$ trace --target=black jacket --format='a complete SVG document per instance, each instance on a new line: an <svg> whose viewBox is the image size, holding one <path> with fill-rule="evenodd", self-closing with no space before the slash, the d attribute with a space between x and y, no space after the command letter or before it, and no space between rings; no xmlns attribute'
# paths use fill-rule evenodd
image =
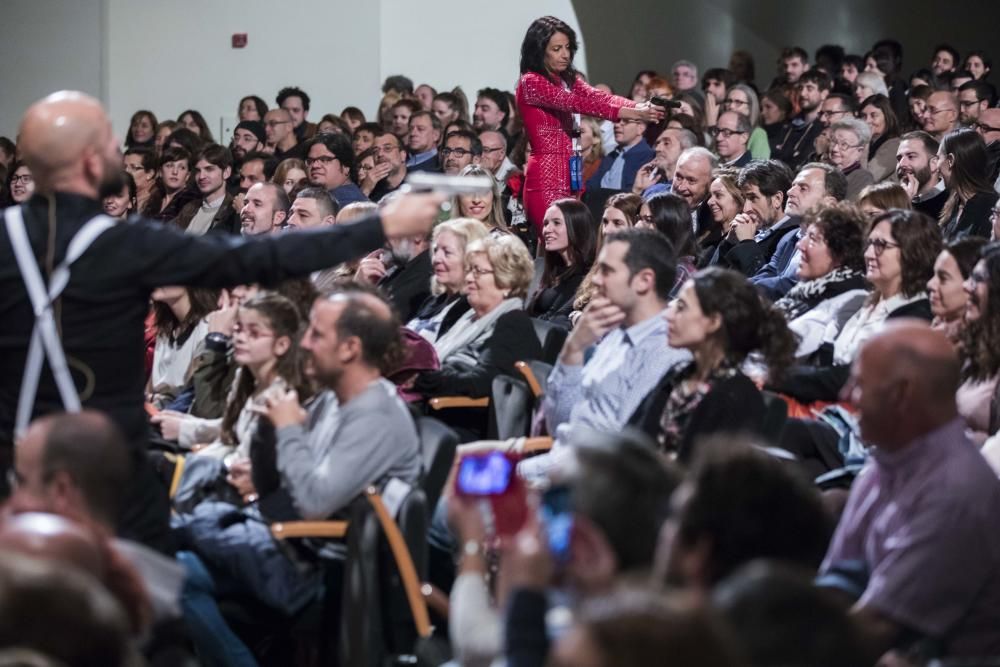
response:
<svg viewBox="0 0 1000 667"><path fill-rule="evenodd" d="M711 434L744 432L761 433L765 414L765 406L762 395L753 382L741 372L716 382L682 425L682 439L677 453L679 461L686 462L691 460L695 442L700 438ZM628 421L629 425L637 427L655 440L660 432L660 422L670 394L682 379L691 373L692 363L677 365L668 371L656 387L647 395Z"/></svg>
<svg viewBox="0 0 1000 667"><path fill-rule="evenodd" d="M399 314L401 321L405 323L414 317L430 294L430 282L432 274L430 251L425 250L401 267L392 268L378 283L378 287L383 290Z"/></svg>
<svg viewBox="0 0 1000 667"><path fill-rule="evenodd" d="M821 133L823 128L818 119L809 123L800 117L786 123L778 135L779 139L772 151L772 158L786 163L795 172L809 160L814 151L814 143L817 136Z"/></svg>
<svg viewBox="0 0 1000 667"><path fill-rule="evenodd" d="M576 293L590 267L582 267L563 278L559 284L541 290L532 297L529 308L529 313L532 317L550 322L567 330L571 329L571 324L569 316L572 311Z"/></svg>
<svg viewBox="0 0 1000 667"><path fill-rule="evenodd" d="M987 239L991 237L991 227L990 218L992 209L998 198L998 194L994 192L978 192L966 203L961 215L947 224L943 230L945 242L953 242L969 236L976 236Z"/></svg>
<svg viewBox="0 0 1000 667"><path fill-rule="evenodd" d="M239 216L233 206L233 195L226 194L220 208L211 222L208 232L213 233L226 233L239 235L241 231L241 222ZM202 201L198 199L190 202L184 206L178 215L172 222L182 229L186 230L200 209Z"/></svg>
<svg viewBox="0 0 1000 667"><path fill-rule="evenodd" d="M721 241L710 264L732 269L739 272L748 277L753 276L770 261L779 245L785 236L796 231L799 225L799 218L795 216L787 216L776 222L773 226L757 235L754 239L747 240L734 243L727 238Z"/></svg>

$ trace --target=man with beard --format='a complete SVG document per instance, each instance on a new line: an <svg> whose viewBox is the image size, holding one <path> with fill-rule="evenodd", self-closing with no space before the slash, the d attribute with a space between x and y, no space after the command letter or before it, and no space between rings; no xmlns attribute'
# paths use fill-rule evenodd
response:
<svg viewBox="0 0 1000 667"><path fill-rule="evenodd" d="M231 174L233 159L228 149L218 145L209 145L202 150L195 163L195 181L202 199L189 202L172 222L190 234L201 235L209 232L238 233L239 229L237 212L232 205L233 197L226 192L226 182Z"/></svg>
<svg viewBox="0 0 1000 667"><path fill-rule="evenodd" d="M234 130L230 149L237 165L241 165L248 154L264 150L266 136L263 123L259 121L241 121Z"/></svg>
<svg viewBox="0 0 1000 667"><path fill-rule="evenodd" d="M479 138L475 133L465 130L457 130L447 134L444 147L440 150L440 157L443 162L443 172L448 175L458 175L467 165L480 162L482 151L482 144Z"/></svg>
<svg viewBox="0 0 1000 667"><path fill-rule="evenodd" d="M1000 109L990 108L982 111L973 126L982 137L986 145L988 160L988 178L994 189L1000 192Z"/></svg>
<svg viewBox="0 0 1000 667"><path fill-rule="evenodd" d="M910 197L914 209L931 217L937 219L949 195L934 163L940 144L929 134L920 130L903 135L896 156L897 161L896 174L900 183Z"/></svg>
<svg viewBox="0 0 1000 667"><path fill-rule="evenodd" d="M377 183L370 194L371 201L378 202L386 195L398 189L406 178L408 171L406 164L406 153L400 139L393 133L389 131L384 131L375 137L373 148L375 149L375 167L371 170L370 175Z"/></svg>
<svg viewBox="0 0 1000 667"><path fill-rule="evenodd" d="M253 184L245 196L245 202L240 214L241 232L244 236L254 236L273 233L282 229L288 215L290 204L287 195L282 187L276 184L267 182Z"/></svg>
<svg viewBox="0 0 1000 667"><path fill-rule="evenodd" d="M355 164L355 157L350 141L345 135L324 133L319 135L311 141L305 161L310 185L326 188L335 199L339 208L355 202L368 202L369 200L351 179L351 174Z"/></svg>
<svg viewBox="0 0 1000 667"><path fill-rule="evenodd" d="M815 140L823 128L818 116L820 107L829 94L832 86L829 75L818 69L804 72L799 78L796 84L799 94L801 113L788 122L779 136L779 141L771 157L783 161L794 171L807 161L813 152Z"/></svg>
<svg viewBox="0 0 1000 667"><path fill-rule="evenodd" d="M227 286L259 282L271 283L348 261L384 244L387 237L407 237L428 232L443 198L431 195L403 197L376 217L307 234L289 234L246 241L192 236L162 225L116 224L102 217L101 199L122 189L120 143L100 102L82 93L60 91L29 107L21 123L19 148L37 181L36 193L25 205L5 210L6 224L0 231L0 469L10 470L15 432L21 433L32 418L59 411L77 412L84 407L105 411L120 428L131 446L133 469L123 503L126 510L118 526L120 535L166 551L171 550L166 492L145 457L148 427L143 407L143 330L152 290L161 285ZM28 366L29 340L44 342L36 347ZM49 290L44 280L55 273L57 279Z"/></svg>
<svg viewBox="0 0 1000 667"><path fill-rule="evenodd" d="M354 278L359 282L375 285L386 294L403 321L407 322L415 316L424 300L430 295L430 283L432 268L429 235L424 234L406 238L394 239L389 242L386 249L375 251L362 260Z"/></svg>

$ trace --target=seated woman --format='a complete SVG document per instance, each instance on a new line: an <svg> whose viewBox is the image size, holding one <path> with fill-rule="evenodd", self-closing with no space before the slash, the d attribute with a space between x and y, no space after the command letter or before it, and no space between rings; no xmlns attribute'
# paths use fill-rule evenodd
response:
<svg viewBox="0 0 1000 667"><path fill-rule="evenodd" d="M867 167L877 183L895 175L896 161L896 154L900 141L899 124L889 98L881 94L875 94L865 99L860 105L858 115L867 124L871 131L871 139L867 157Z"/></svg>
<svg viewBox="0 0 1000 667"><path fill-rule="evenodd" d="M434 346L441 364L440 370L421 373L414 382L413 389L424 396L458 395L477 398L489 396L493 378L500 374L515 374L514 364L518 361L540 358L542 350L530 318L523 309L523 301L533 274L532 259L523 243L512 235L489 236L472 244L466 249L466 295L470 308L447 333L436 340ZM481 438L485 420L481 413L471 417L465 435Z"/></svg>
<svg viewBox="0 0 1000 667"><path fill-rule="evenodd" d="M971 274L986 240L975 237L971 237L947 245L940 253L935 261L933 277L928 281L927 287L933 319L931 323L931 327L943 331L954 344L960 345L965 325L966 313L969 297L964 285Z"/></svg>
<svg viewBox="0 0 1000 667"><path fill-rule="evenodd" d="M431 295L420 307L415 317L407 323L406 327L433 343L441 336L448 332L458 319L469 310L469 304L465 296L466 252L469 245L486 237L489 231L480 221L467 218L456 218L438 224L434 229L432 237L432 260Z"/></svg>
<svg viewBox="0 0 1000 667"><path fill-rule="evenodd" d="M197 348L210 331L206 316L216 309L219 296L218 290L172 286L157 288L152 294L154 316L157 333L152 370L149 382L150 402L161 408L175 397L188 381Z"/></svg>
<svg viewBox="0 0 1000 667"><path fill-rule="evenodd" d="M594 262L595 252L594 225L589 209L577 199L559 199L546 210L543 222L543 240L545 249L541 279L529 299L526 309L530 316L550 322L567 330L571 328L570 316L577 291Z"/></svg>
<svg viewBox="0 0 1000 667"><path fill-rule="evenodd" d="M865 231L868 223L859 209L851 204L842 203L808 212L805 217L806 232L796 245L801 258L797 274L799 282L782 298L773 305L789 322L789 327L799 338L796 359L803 359L813 354L825 339L835 337L847 321L862 305L867 295L864 273Z"/></svg>
<svg viewBox="0 0 1000 667"><path fill-rule="evenodd" d="M460 172L460 176L490 177L492 184L491 191L469 195L459 195L454 197L451 203L452 218L471 218L482 222L488 229L491 234L497 234L510 232L505 214L499 186L491 172L478 165L473 164L466 167Z"/></svg>
<svg viewBox="0 0 1000 667"><path fill-rule="evenodd" d="M743 209L745 199L741 190L737 185L738 170L724 168L713 171L713 179L710 184L708 203L714 226L721 229L721 238L728 236L734 219ZM718 244L711 244L705 247L697 261L697 267L702 268L710 262L715 253Z"/></svg>
<svg viewBox="0 0 1000 667"><path fill-rule="evenodd" d="M596 288L593 282L593 277L597 269L596 264L596 258L599 254L605 237L614 232L631 228L637 224L642 201L640 196L630 193L619 193L609 197L606 203L600 224L598 225L594 256L595 261L590 270L584 278L577 291L573 305L573 310L569 317L573 326L596 293Z"/></svg>
<svg viewBox="0 0 1000 667"><path fill-rule="evenodd" d="M690 209L686 201L674 194L657 195L643 203L636 226L654 229L660 232L672 243L677 260L677 274L670 298L676 297L684 283L695 271L696 256L698 251L692 228Z"/></svg>
<svg viewBox="0 0 1000 667"><path fill-rule="evenodd" d="M293 191L297 191L308 184L308 172L304 161L297 158L287 158L279 163L271 180L271 182L283 188L283 189L290 199L293 199Z"/></svg>
<svg viewBox="0 0 1000 667"><path fill-rule="evenodd" d="M862 166L862 160L866 159L872 131L863 121L848 117L835 122L830 126L829 163L841 170L847 178L847 187L846 200L856 201L863 188L873 183L875 180L872 174Z"/></svg>
<svg viewBox="0 0 1000 667"><path fill-rule="evenodd" d="M628 423L639 428L655 439L661 449L684 463L691 462L695 443L701 436L722 432L761 432L765 413L764 401L755 383L740 371L740 366L751 352L761 352L772 377L778 377L792 360L796 342L779 312L764 306L756 290L745 277L733 271L712 267L697 272L685 283L678 296L667 308L668 342L671 347L691 350L694 361L674 366L643 401Z"/></svg>
<svg viewBox="0 0 1000 667"><path fill-rule="evenodd" d="M163 151L158 163L158 179L155 189L150 196L142 213L144 217L165 222L173 220L184 206L199 197L198 190L190 184L192 154L181 148L168 148Z"/></svg>
<svg viewBox="0 0 1000 667"><path fill-rule="evenodd" d="M912 202L905 189L897 183L887 182L880 182L865 187L858 196L857 203L869 222L873 220L880 215L892 209L912 210Z"/></svg>
<svg viewBox="0 0 1000 667"><path fill-rule="evenodd" d="M979 259L964 285L968 300L965 312L966 327L961 337L960 353L963 359L962 376L963 381L956 394L956 403L960 414L965 418L970 436L976 444L981 444L1000 428L1000 407L997 396L997 383L1000 376L1000 245L993 243L983 248Z"/></svg>
<svg viewBox="0 0 1000 667"><path fill-rule="evenodd" d="M945 240L950 242L968 236L990 237L992 229L991 218L992 210L998 199L998 194L994 191L987 172L988 157L985 143L979 133L966 127L948 132L941 141L937 156L938 168L944 183L950 194L939 216L939 221L943 228Z"/></svg>
<svg viewBox="0 0 1000 667"><path fill-rule="evenodd" d="M877 217L869 233L865 253L866 277L873 289L865 304L844 326L834 340L826 339L810 360L813 364L795 367L782 381L770 380L770 387L803 403L838 400L839 394L849 375L850 366L863 343L880 330L888 318L907 317L931 320L930 304L925 289L933 271L934 262L942 247L941 230L934 220L918 212L894 210Z"/></svg>

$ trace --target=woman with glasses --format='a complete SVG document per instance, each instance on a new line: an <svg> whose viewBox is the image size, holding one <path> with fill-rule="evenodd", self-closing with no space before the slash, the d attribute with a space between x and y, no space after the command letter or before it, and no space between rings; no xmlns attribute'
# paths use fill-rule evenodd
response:
<svg viewBox="0 0 1000 667"><path fill-rule="evenodd" d="M738 112L748 117L752 128L746 148L754 159L769 159L771 155L771 150L767 131L761 125L761 106L756 93L751 87L744 84L737 84L730 87L723 102L722 109ZM771 106L777 109L777 105L772 101Z"/></svg>
<svg viewBox="0 0 1000 667"><path fill-rule="evenodd" d="M830 125L830 137L828 162L842 171L847 179L847 187L846 200L855 201L863 189L875 181L873 174L861 165L868 153L868 146L871 139L871 131L868 125L855 118L844 118Z"/></svg>
<svg viewBox="0 0 1000 667"><path fill-rule="evenodd" d="M433 342L441 365L439 370L421 372L415 380L411 389L425 397L456 395L477 398L489 396L494 378L500 374L515 375L514 365L517 361L541 358L542 349L530 318L524 310L524 300L534 272L533 261L527 249L518 238L508 235L490 236L470 244L465 251L465 292L470 309L459 318L449 331ZM461 415L441 415L463 436L462 442L484 437L486 421L483 410L463 410Z"/></svg>
<svg viewBox="0 0 1000 667"><path fill-rule="evenodd" d="M770 381L772 388L804 403L838 400L839 393L848 378L851 364L863 344L881 329L888 319L907 317L931 321L932 315L926 287L933 274L934 263L942 247L941 230L935 221L919 212L894 210L881 215L873 221L864 252L865 276L872 289L863 306L846 323L835 337L828 336L809 360L810 364L797 367L779 382Z"/></svg>
<svg viewBox="0 0 1000 667"><path fill-rule="evenodd" d="M136 194L136 203L135 212L144 211L149 200L156 188L157 176L157 158L154 149L146 147L134 147L126 150L123 159L124 170L134 179Z"/></svg>
<svg viewBox="0 0 1000 667"><path fill-rule="evenodd" d="M858 117L865 122L871 131L871 138L867 160L867 167L877 183L895 175L896 161L896 153L900 143L900 134L897 118L888 96L877 94L865 99L861 104Z"/></svg>
<svg viewBox="0 0 1000 667"><path fill-rule="evenodd" d="M950 194L940 214L939 221L943 228L945 239L951 241L970 236L989 238L992 232L991 213L999 198L988 179L986 144L979 133L966 127L948 132L942 140L936 157L937 167L944 183Z"/></svg>
<svg viewBox="0 0 1000 667"><path fill-rule="evenodd" d="M588 85L573 67L572 61L578 47L575 31L568 25L555 17L547 16L535 20L526 33L521 47L520 78L516 90L517 104L532 151L527 163L524 188L524 204L528 219L540 235L546 210L556 200L570 197L574 190L580 190L584 181L571 176L571 158L574 173L578 167L582 173L582 160L576 153L580 148L575 145L575 114L585 114L615 121L619 119L653 122L663 119L663 109L648 102L639 103L598 90Z"/></svg>
<svg viewBox="0 0 1000 667"><path fill-rule="evenodd" d="M806 359L816 351L827 337L835 337L844 325L861 307L868 294L865 279L865 233L868 223L863 213L853 205L842 203L836 205L812 210L805 215L805 232L796 247L800 255L797 277L799 282L783 297L773 305L789 322L789 327L799 338L796 359Z"/></svg>

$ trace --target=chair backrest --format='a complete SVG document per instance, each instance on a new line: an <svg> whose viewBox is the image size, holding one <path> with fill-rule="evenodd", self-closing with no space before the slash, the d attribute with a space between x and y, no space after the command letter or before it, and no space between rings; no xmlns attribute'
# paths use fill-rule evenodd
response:
<svg viewBox="0 0 1000 667"><path fill-rule="evenodd" d="M455 432L439 420L429 417L419 417L417 423L423 461L423 490L428 507L435 507L447 481L453 464L459 439Z"/></svg>
<svg viewBox="0 0 1000 667"><path fill-rule="evenodd" d="M379 585L385 647L389 654L395 656L413 654L419 638L400 573L384 535L379 548ZM427 502L422 488L414 488L405 497L397 513L396 521L413 561L419 582L426 582L428 557L427 534L429 522Z"/></svg>
<svg viewBox="0 0 1000 667"><path fill-rule="evenodd" d="M542 396L544 396L547 390L547 380L553 369L554 364L540 360L530 360L526 362L534 374L536 379L540 386L542 391Z"/></svg>
<svg viewBox="0 0 1000 667"><path fill-rule="evenodd" d="M554 364L568 335L566 330L548 321L532 318L532 322L539 341L542 348L542 356L541 360L547 363Z"/></svg>
<svg viewBox="0 0 1000 667"><path fill-rule="evenodd" d="M769 442L769 444L775 445L779 443L781 434L788 417L788 405L781 397L766 391L761 392L765 407L765 412L761 426L761 433Z"/></svg>
<svg viewBox="0 0 1000 667"><path fill-rule="evenodd" d="M489 416L489 430L490 436L500 440L504 440L528 435L531 423L531 410L533 402L533 398L530 390L525 382L519 379L503 375L498 375L493 379Z"/></svg>

